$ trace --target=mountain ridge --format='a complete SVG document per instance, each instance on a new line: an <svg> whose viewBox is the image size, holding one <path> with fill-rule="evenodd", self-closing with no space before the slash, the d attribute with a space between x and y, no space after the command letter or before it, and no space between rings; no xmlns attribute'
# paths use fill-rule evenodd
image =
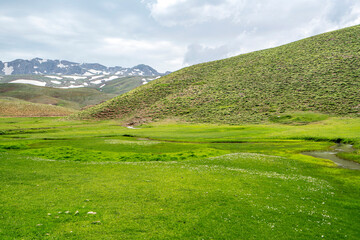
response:
<svg viewBox="0 0 360 240"><path fill-rule="evenodd" d="M254 52L216 61L195 65L182 69L113 99L78 114L78 118L119 119L126 124L136 124L170 118L178 119L191 122L202 122L236 124L265 121L274 116L293 111L310 111L342 116L360 116L360 43L358 39L360 35L360 26L355 26L315 36L274 48Z"/></svg>
<svg viewBox="0 0 360 240"><path fill-rule="evenodd" d="M18 75L33 74L37 75L42 74L46 74L79 75L88 76L105 74L106 75L131 76L159 76L167 74L165 73L160 73L156 70L148 65L142 64L129 68L124 68L119 66L111 67L107 67L98 63L78 63L65 60L53 60L38 58L34 58L30 60L18 59L8 62L4 62L0 61L0 75Z"/></svg>

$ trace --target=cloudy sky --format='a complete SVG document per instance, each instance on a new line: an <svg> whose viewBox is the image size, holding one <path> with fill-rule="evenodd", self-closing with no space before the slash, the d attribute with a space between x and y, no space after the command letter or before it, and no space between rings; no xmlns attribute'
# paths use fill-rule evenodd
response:
<svg viewBox="0 0 360 240"><path fill-rule="evenodd" d="M109 66L131 67L141 63L147 64L162 72L169 70L173 71L192 64L224 58L256 50L277 46L320 33L360 24L360 0L188 0L0 0L0 61L11 61L18 58L29 59L36 57L52 59L63 59L78 62L96 62Z"/></svg>

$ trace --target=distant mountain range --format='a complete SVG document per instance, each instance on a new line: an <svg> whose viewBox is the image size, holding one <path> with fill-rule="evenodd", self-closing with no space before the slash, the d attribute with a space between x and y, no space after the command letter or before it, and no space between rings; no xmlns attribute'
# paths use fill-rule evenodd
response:
<svg viewBox="0 0 360 240"><path fill-rule="evenodd" d="M52 60L37 58L29 60L18 59L10 62L0 62L0 75L40 75L44 74L51 75L80 75L84 76L105 75L130 76L160 76L168 74L169 72L164 73L160 73L151 67L147 65L141 64L131 68L124 68L119 66L111 67L107 67L103 65L96 63L78 63L72 62L65 60Z"/></svg>

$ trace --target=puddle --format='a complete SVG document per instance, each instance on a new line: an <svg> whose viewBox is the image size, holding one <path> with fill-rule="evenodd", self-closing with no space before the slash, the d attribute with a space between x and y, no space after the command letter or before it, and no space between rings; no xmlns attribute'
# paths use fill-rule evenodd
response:
<svg viewBox="0 0 360 240"><path fill-rule="evenodd" d="M141 128L136 128L132 126L127 126L128 129L139 129Z"/></svg>
<svg viewBox="0 0 360 240"><path fill-rule="evenodd" d="M360 164L352 161L342 159L336 156L337 153L342 152L351 152L355 150L352 147L352 145L346 144L338 144L338 145L331 147L332 151L320 152L303 152L302 154L311 156L319 158L327 159L332 161L340 167L350 169L360 170Z"/></svg>

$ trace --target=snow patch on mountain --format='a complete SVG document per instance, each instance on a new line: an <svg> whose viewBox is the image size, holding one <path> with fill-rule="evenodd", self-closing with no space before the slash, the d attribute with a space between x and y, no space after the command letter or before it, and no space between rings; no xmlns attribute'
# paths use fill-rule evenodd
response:
<svg viewBox="0 0 360 240"><path fill-rule="evenodd" d="M117 75L125 75L123 74L127 71L125 70L120 70L122 71L118 71L114 74Z"/></svg>
<svg viewBox="0 0 360 240"><path fill-rule="evenodd" d="M16 83L29 84L39 86L45 86L46 84L46 82L42 82L34 80L23 79L20 79L12 81L9 83Z"/></svg>
<svg viewBox="0 0 360 240"><path fill-rule="evenodd" d="M38 59L38 61L40 64L48 62L48 60L46 59Z"/></svg>
<svg viewBox="0 0 360 240"><path fill-rule="evenodd" d="M85 79L88 77L84 76L77 76L67 75L62 76L66 78L71 78L75 80L81 79Z"/></svg>
<svg viewBox="0 0 360 240"><path fill-rule="evenodd" d="M91 69L87 71L93 74L101 74L102 72L103 71L93 70L95 69Z"/></svg>
<svg viewBox="0 0 360 240"><path fill-rule="evenodd" d="M61 63L56 66L60 68L64 68L68 67L68 66Z"/></svg>
<svg viewBox="0 0 360 240"><path fill-rule="evenodd" d="M44 77L55 79L60 80L64 79L62 77L54 76L46 76Z"/></svg>
<svg viewBox="0 0 360 240"><path fill-rule="evenodd" d="M60 87L58 88L66 89L79 88L86 87L83 85L69 85L71 86Z"/></svg>
<svg viewBox="0 0 360 240"><path fill-rule="evenodd" d="M12 66L8 66L8 63L4 63L4 66L3 71L5 74L6 75L11 75L13 73L14 69Z"/></svg>
<svg viewBox="0 0 360 240"><path fill-rule="evenodd" d="M94 80L105 77L105 75L97 75L99 76L95 76L91 77L90 81Z"/></svg>
<svg viewBox="0 0 360 240"><path fill-rule="evenodd" d="M106 82L107 81L109 81L119 78L118 76L110 76L112 77L101 79Z"/></svg>
<svg viewBox="0 0 360 240"><path fill-rule="evenodd" d="M93 76L95 74L88 72L87 72L82 75L84 76Z"/></svg>
<svg viewBox="0 0 360 240"><path fill-rule="evenodd" d="M147 79L145 77L144 79L143 77L142 82L143 85L148 83Z"/></svg>
<svg viewBox="0 0 360 240"><path fill-rule="evenodd" d="M102 79L100 80L91 81L92 84L98 84L102 83L103 80Z"/></svg>

